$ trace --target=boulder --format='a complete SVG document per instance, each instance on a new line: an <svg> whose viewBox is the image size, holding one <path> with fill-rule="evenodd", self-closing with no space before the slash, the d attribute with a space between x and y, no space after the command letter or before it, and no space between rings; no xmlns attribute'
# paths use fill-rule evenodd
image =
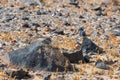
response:
<svg viewBox="0 0 120 80"><path fill-rule="evenodd" d="M83 57L81 50L78 51L77 51L70 53L63 53L64 56L68 58L71 63L77 63L81 60L84 60Z"/></svg>
<svg viewBox="0 0 120 80"><path fill-rule="evenodd" d="M41 70L56 71L57 68L59 72L60 71L64 71L65 69L70 70L72 70L72 67L68 59L60 52L58 48L56 48L52 47L49 43L50 43L49 39L47 40L45 40L41 42L42 41L36 41L25 47L24 48L12 51L5 55L4 60L5 61L8 63L6 64L15 65L21 68L28 68L34 70ZM66 64L67 61L67 66Z"/></svg>
<svg viewBox="0 0 120 80"><path fill-rule="evenodd" d="M81 49L83 53L90 53L88 52L95 53L99 53L97 52L102 53L103 51L103 49L96 45L96 44L86 37L84 37L82 42Z"/></svg>

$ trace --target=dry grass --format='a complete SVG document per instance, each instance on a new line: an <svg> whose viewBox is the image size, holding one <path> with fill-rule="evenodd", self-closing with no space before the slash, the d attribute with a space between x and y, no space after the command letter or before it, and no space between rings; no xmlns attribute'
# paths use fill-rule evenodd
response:
<svg viewBox="0 0 120 80"><path fill-rule="evenodd" d="M75 42L73 38L72 37L62 36L58 35L60 36L54 36L52 39L52 45L55 47L62 49L62 48L66 49L71 50L75 49Z"/></svg>
<svg viewBox="0 0 120 80"><path fill-rule="evenodd" d="M0 38L1 38L6 41L8 41L13 40L11 41L16 40L17 37L23 38L22 39L27 37L27 34L23 32L16 31L12 31L10 32L0 32Z"/></svg>

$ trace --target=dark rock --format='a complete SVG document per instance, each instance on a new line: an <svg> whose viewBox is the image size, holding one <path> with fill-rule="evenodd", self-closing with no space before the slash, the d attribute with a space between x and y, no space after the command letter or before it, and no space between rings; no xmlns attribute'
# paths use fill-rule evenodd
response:
<svg viewBox="0 0 120 80"><path fill-rule="evenodd" d="M95 11L100 10L101 10L101 6L97 4L92 4L92 10L97 10Z"/></svg>
<svg viewBox="0 0 120 80"><path fill-rule="evenodd" d="M19 8L19 10L23 10L27 7L25 6L23 6Z"/></svg>
<svg viewBox="0 0 120 80"><path fill-rule="evenodd" d="M16 17L14 16L16 15L11 14L7 14L6 17L6 21L8 22Z"/></svg>
<svg viewBox="0 0 120 80"><path fill-rule="evenodd" d="M69 4L73 5L78 8L80 8L79 3L78 1L74 0L72 0Z"/></svg>
<svg viewBox="0 0 120 80"><path fill-rule="evenodd" d="M83 28L79 28L78 32L79 36L86 36L85 32Z"/></svg>
<svg viewBox="0 0 120 80"><path fill-rule="evenodd" d="M64 20L63 25L70 26L70 23L66 21L65 22Z"/></svg>
<svg viewBox="0 0 120 80"><path fill-rule="evenodd" d="M56 29L54 32L54 33L62 35L64 35L64 31L59 29Z"/></svg>
<svg viewBox="0 0 120 80"><path fill-rule="evenodd" d="M97 60L96 64L95 62L95 67L102 69L109 70L111 68L105 64L102 60Z"/></svg>
<svg viewBox="0 0 120 80"><path fill-rule="evenodd" d="M47 13L47 11L43 10L38 10L37 13L37 15L46 15Z"/></svg>
<svg viewBox="0 0 120 80"><path fill-rule="evenodd" d="M54 48L48 44L50 43L49 39L46 40L45 38L45 40L41 42L39 41L34 42L28 46L27 46L24 48L9 52L9 53L5 55L5 60L3 61L8 61L8 64L14 65L24 68L24 67L27 68L34 70L41 70L56 71L57 67L58 69L58 71L64 71L66 67L67 70L72 70L72 67L68 59L65 57L64 56L59 50L60 49ZM66 64L65 66L66 62L68 62L68 63L67 67Z"/></svg>
<svg viewBox="0 0 120 80"><path fill-rule="evenodd" d="M21 26L23 27L28 28L34 27L32 26L39 27L41 26L37 23L32 23L34 22L30 23L25 23Z"/></svg>
<svg viewBox="0 0 120 80"><path fill-rule="evenodd" d="M13 77L14 78L15 77L17 79L27 79L31 78L31 77L28 72L27 72L22 69L16 71L12 70L8 70L7 68L6 73L7 75Z"/></svg>
<svg viewBox="0 0 120 80"><path fill-rule="evenodd" d="M90 57L87 55L86 54L83 58L83 63L89 63L90 61Z"/></svg>
<svg viewBox="0 0 120 80"><path fill-rule="evenodd" d="M82 52L80 51L75 51L77 52L69 53L63 53L64 56L68 58L71 63L77 63L81 60L85 60L83 58Z"/></svg>
<svg viewBox="0 0 120 80"><path fill-rule="evenodd" d="M109 40L109 36L108 35L104 35L104 40Z"/></svg>
<svg viewBox="0 0 120 80"><path fill-rule="evenodd" d="M22 27L29 28L30 27L28 23L24 23L22 26Z"/></svg>
<svg viewBox="0 0 120 80"><path fill-rule="evenodd" d="M29 20L29 18L27 17L23 17L22 20Z"/></svg>
<svg viewBox="0 0 120 80"><path fill-rule="evenodd" d="M31 27L34 26L36 27L40 27L41 26L37 23L31 22L33 23L29 23L30 28Z"/></svg>
<svg viewBox="0 0 120 80"><path fill-rule="evenodd" d="M58 11L54 11L54 15L62 16L63 14L62 13Z"/></svg>
<svg viewBox="0 0 120 80"><path fill-rule="evenodd" d="M94 53L92 52L99 53L97 52L102 53L103 51L103 49L98 46L89 39L86 37L84 37L82 43L81 48L82 52L87 53L91 52Z"/></svg>
<svg viewBox="0 0 120 80"><path fill-rule="evenodd" d="M43 27L50 27L51 25L52 24L46 23L42 23Z"/></svg>
<svg viewBox="0 0 120 80"><path fill-rule="evenodd" d="M5 65L4 64L0 62L0 68L3 68L7 66Z"/></svg>
<svg viewBox="0 0 120 80"><path fill-rule="evenodd" d="M78 17L81 19L85 18L81 15Z"/></svg>
<svg viewBox="0 0 120 80"><path fill-rule="evenodd" d="M31 4L30 2L30 6L36 6L40 4L36 2L32 2Z"/></svg>
<svg viewBox="0 0 120 80"><path fill-rule="evenodd" d="M102 10L98 10L96 13L97 17L98 16L104 15L103 14Z"/></svg>

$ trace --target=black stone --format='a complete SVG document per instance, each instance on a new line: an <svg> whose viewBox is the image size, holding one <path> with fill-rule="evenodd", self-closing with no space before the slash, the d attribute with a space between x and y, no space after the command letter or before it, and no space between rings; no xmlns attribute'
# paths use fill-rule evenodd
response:
<svg viewBox="0 0 120 80"><path fill-rule="evenodd" d="M103 15L102 10L98 10L96 13L97 16L99 16Z"/></svg>
<svg viewBox="0 0 120 80"><path fill-rule="evenodd" d="M47 23L42 23L43 27L47 27L46 26L48 27L53 26L51 24Z"/></svg>
<svg viewBox="0 0 120 80"><path fill-rule="evenodd" d="M59 29L56 29L54 32L54 33L62 35L64 35L64 31Z"/></svg>
<svg viewBox="0 0 120 80"><path fill-rule="evenodd" d="M38 10L37 13L37 15L46 15L47 13L47 11L43 10Z"/></svg>
<svg viewBox="0 0 120 80"><path fill-rule="evenodd" d="M64 56L68 58L71 63L77 63L81 60L85 60L83 58L82 52L80 51L75 51L77 52L69 53L63 53Z"/></svg>
<svg viewBox="0 0 120 80"><path fill-rule="evenodd" d="M97 60L96 64L95 62L95 67L102 69L109 70L111 68L105 64L102 60Z"/></svg>
<svg viewBox="0 0 120 80"><path fill-rule="evenodd" d="M84 37L82 43L81 48L82 52L87 53L92 52L99 53L97 52L102 53L103 51L103 49L98 46L89 39L86 37Z"/></svg>
<svg viewBox="0 0 120 80"><path fill-rule="evenodd" d="M0 68L5 68L7 66L5 65L4 64L0 62Z"/></svg>
<svg viewBox="0 0 120 80"><path fill-rule="evenodd" d="M31 26L39 27L41 26L37 23L31 22L33 23L29 23L29 26L33 27Z"/></svg>
<svg viewBox="0 0 120 80"><path fill-rule="evenodd" d="M62 16L64 14L60 13L62 12L56 11L55 10L54 15Z"/></svg>
<svg viewBox="0 0 120 80"><path fill-rule="evenodd" d="M8 63L8 64L15 65L21 68L29 68L31 70L41 70L56 71L57 67L58 69L58 71L64 71L66 67L67 70L72 70L72 67L68 59L65 57L64 56L59 50L60 49L54 48L48 44L50 43L49 39L46 40L42 41L43 42L39 41L33 42L33 43L28 46L27 46L24 48L9 52L9 53L5 55L5 61L9 62ZM67 67L66 64L65 66L66 62L68 62L68 63Z"/></svg>
<svg viewBox="0 0 120 80"><path fill-rule="evenodd" d="M70 22L69 24L66 20L65 22L64 20L63 25L70 26Z"/></svg>
<svg viewBox="0 0 120 80"><path fill-rule="evenodd" d="M92 4L92 10L98 11L96 10L101 10L101 6L97 4Z"/></svg>
<svg viewBox="0 0 120 80"><path fill-rule="evenodd" d="M41 26L37 23L32 22L30 23L25 23L21 26L23 27L28 28L34 27L32 26L39 27Z"/></svg>
<svg viewBox="0 0 120 80"><path fill-rule="evenodd" d="M86 36L85 32L83 28L79 28L78 32L79 36Z"/></svg>
<svg viewBox="0 0 120 80"><path fill-rule="evenodd" d="M83 63L89 63L90 61L90 57L87 55L86 54L83 58Z"/></svg>
<svg viewBox="0 0 120 80"><path fill-rule="evenodd" d="M81 15L78 17L81 19L85 18Z"/></svg>
<svg viewBox="0 0 120 80"><path fill-rule="evenodd" d="M6 17L6 21L8 22L16 17L14 16L16 15L11 14L7 14Z"/></svg>
<svg viewBox="0 0 120 80"><path fill-rule="evenodd" d="M23 6L19 8L19 10L23 10L27 7L25 6Z"/></svg>
<svg viewBox="0 0 120 80"><path fill-rule="evenodd" d="M69 4L73 5L78 8L80 8L79 3L78 1L74 0L72 0L72 2L71 0Z"/></svg>
<svg viewBox="0 0 120 80"><path fill-rule="evenodd" d="M22 27L29 28L30 28L30 27L28 23L24 23L22 26Z"/></svg>
<svg viewBox="0 0 120 80"><path fill-rule="evenodd" d="M29 20L29 18L27 17L23 17L22 20Z"/></svg>
<svg viewBox="0 0 120 80"><path fill-rule="evenodd" d="M31 4L30 2L30 6L36 6L40 4L36 2L32 2Z"/></svg>

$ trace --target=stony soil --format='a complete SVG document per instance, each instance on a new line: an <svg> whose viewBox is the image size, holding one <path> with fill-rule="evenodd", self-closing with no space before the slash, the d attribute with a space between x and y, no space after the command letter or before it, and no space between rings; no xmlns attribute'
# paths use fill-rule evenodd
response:
<svg viewBox="0 0 120 80"><path fill-rule="evenodd" d="M28 45L34 41L43 39L42 38L48 37L52 39L52 45L55 47L59 48L63 53L66 52L72 52L81 48L82 40L83 39L78 33L79 28L84 28L86 34L89 39L104 50L104 53L101 54L100 55L98 51L95 55L89 55L90 57L90 62L88 63L81 63L81 61L77 64L73 64L77 69L78 67L78 72L74 71L74 72L65 71L61 73L56 70L56 72L52 72L46 71L37 72L29 71L29 73L32 77L28 79L29 80L49 80L48 77L51 80L119 80L120 78L120 24L120 1L118 0L109 0L97 0L99 1L93 0L76 0L79 2L77 2L70 0L41 0L41 2L39 2L35 3L34 1L30 2L32 0L17 0L16 2L13 0L1 0L0 3L0 56L2 57L3 56L9 52L23 47ZM5 66L3 66L4 62L3 63L1 58L0 70L0 79L3 80L14 79L11 75L7 75L5 72ZM98 69L100 68L95 67L95 63L100 59L103 60L110 68L110 70ZM11 66L7 65L9 69L13 69L13 66ZM105 4L100 3L103 1L104 3ZM27 80L25 79L22 80Z"/></svg>

